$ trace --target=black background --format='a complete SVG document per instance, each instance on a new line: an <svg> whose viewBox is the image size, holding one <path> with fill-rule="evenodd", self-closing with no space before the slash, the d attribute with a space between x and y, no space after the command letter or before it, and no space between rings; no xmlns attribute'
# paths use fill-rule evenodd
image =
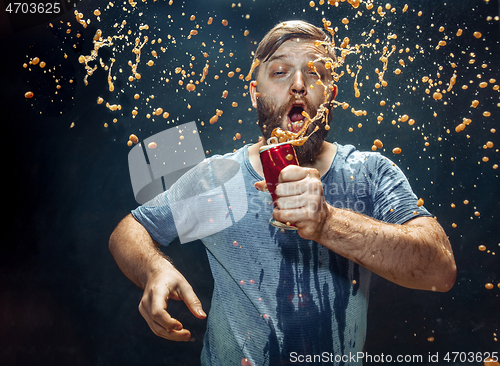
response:
<svg viewBox="0 0 500 366"><path fill-rule="evenodd" d="M232 2L174 2L173 6L161 1L140 5L145 18L129 16L129 24L142 24L144 18L165 33L170 13L175 20L167 30L179 40L160 59L158 69L142 66L143 77L137 89L129 90L124 72L114 84L126 91L117 95L107 91L106 72L99 68L84 86L85 69L78 62L78 55L89 55L96 27L110 28L122 19L121 3L102 16L102 23L94 21L84 30L75 20L71 3L65 3L60 17L2 14L0 113L2 143L3 211L0 259L0 362L4 365L197 365L206 323L193 317L182 303L169 302L169 311L193 332L192 342L174 343L155 337L136 310L142 293L121 274L108 250L107 241L116 224L136 206L127 167L128 135L135 132L141 139L183 122L197 121L207 155L227 152L257 140L256 113L248 111L250 99L241 97L244 83L234 80L216 83L200 90L204 96L197 99L180 87L176 93L176 81L162 87L155 72L184 62L186 51L197 55L196 72L204 66L198 44L182 38L192 28L188 16L195 13L201 25L209 15L216 18L207 40L218 39L211 55L210 78L221 69L227 72L226 61L248 72L251 49L269 28L279 21L298 17L320 24L322 16L332 19L348 16L352 20L355 12L345 3L325 15L311 9L307 1L242 2L242 7L231 7ZM369 149L375 137L382 138L386 146L385 153L403 169L418 196L425 197L427 208L437 216L451 240L458 268L457 284L446 294L404 289L375 276L372 280L366 351L373 355L424 355L451 352L491 352L500 350L494 334L498 334L498 256L477 250L481 243L494 252L499 250L498 174L491 166L499 161L496 149L484 150L481 146L490 140L500 147L500 142L490 130L498 125L498 91L477 89L462 91L457 87L449 105L436 104L422 89L412 93L388 71L386 78L391 85L382 95L390 104L401 100L405 112L417 120L417 131L404 124L399 129L390 124L391 114L386 111L383 124L376 124L381 96L371 86L363 90L363 101L354 99L351 79L342 78L339 98L369 112L367 116L356 119L349 111L337 111L330 140L353 144L362 149ZM417 24L422 26L417 43L436 45L441 36L436 28L443 23L452 35L458 27L464 27L464 38L449 43L449 51L419 56L402 71L415 80L436 70L451 51L462 61L459 67L460 86L483 71L485 79L500 78L498 70L498 21L486 21L486 16L498 16L498 3L456 1L453 6L436 2L411 5L407 20L400 24L395 19L391 30L402 30L400 41L408 45ZM165 251L189 281L208 312L213 284L202 242L181 245L176 240ZM141 101L139 118L131 119L134 91L154 95L171 112L170 124L143 118L150 105ZM53 78L31 65L31 72L21 66L35 56L56 67L53 72L61 77L62 93L55 95ZM95 102L98 95L122 104L123 111L115 114ZM229 100L220 100L221 90L235 88L239 109L231 109ZM493 115L488 119L469 107L471 99L478 99ZM216 58L220 39L235 52L234 58ZM76 6L90 19L93 9L107 5L87 1ZM482 71L467 65L468 54L475 51L478 64L486 62L489 66ZM455 134L454 127L466 116L474 120L464 133ZM216 126L206 123L219 107L226 112ZM350 29L378 27L385 27L374 20L372 25L351 21ZM485 40L477 40L470 35L475 29L482 32ZM108 63L112 51L103 48L100 55ZM390 152L394 146L402 146L403 154L396 156ZM65 22L72 22L73 33L67 37ZM431 145L424 150L423 135L430 136ZM31 89L36 96L27 100L23 94ZM228 19L230 26L225 28L219 24L221 19ZM400 15L404 2L394 1ZM242 29L250 29L250 37L242 37ZM495 285L491 291L483 287L488 281ZM242 141L231 139L240 130ZM399 67L393 59L389 70ZM419 9L424 11L422 18L415 15ZM486 154L491 162L480 162ZM83 37L74 37L76 28ZM251 13L250 21L242 16Z"/></svg>

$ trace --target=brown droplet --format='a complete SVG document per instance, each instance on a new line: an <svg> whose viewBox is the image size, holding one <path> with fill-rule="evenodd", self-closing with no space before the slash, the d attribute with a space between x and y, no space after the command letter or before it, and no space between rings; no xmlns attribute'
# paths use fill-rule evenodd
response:
<svg viewBox="0 0 500 366"><path fill-rule="evenodd" d="M135 144L139 142L139 141L138 137L134 134L132 134L129 136L129 140L134 143L135 143Z"/></svg>
<svg viewBox="0 0 500 366"><path fill-rule="evenodd" d="M438 100L442 99L442 93L438 92L436 92L433 94L433 98L436 100Z"/></svg>

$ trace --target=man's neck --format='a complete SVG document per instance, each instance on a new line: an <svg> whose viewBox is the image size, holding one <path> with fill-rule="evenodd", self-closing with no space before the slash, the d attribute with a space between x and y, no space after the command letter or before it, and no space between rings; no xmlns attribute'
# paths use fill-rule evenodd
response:
<svg viewBox="0 0 500 366"><path fill-rule="evenodd" d="M319 155L310 163L300 164L304 167L314 168L318 170L322 177L329 169L335 156L337 149L336 145L325 141L322 145L322 149ZM251 146L248 149L250 162L255 171L262 177L264 176L259 154L259 148L265 145L265 141L261 141Z"/></svg>

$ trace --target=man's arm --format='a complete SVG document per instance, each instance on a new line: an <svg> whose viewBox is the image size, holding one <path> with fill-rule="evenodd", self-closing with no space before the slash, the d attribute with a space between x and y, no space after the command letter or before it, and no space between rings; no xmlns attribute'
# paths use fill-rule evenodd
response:
<svg viewBox="0 0 500 366"><path fill-rule="evenodd" d="M442 228L434 218L426 217L418 217L409 221L402 225L389 224L346 209L337 209L329 206L327 217L318 238L319 243L354 262L391 281L402 286L410 288L445 292L451 289L455 281L456 269L451 247L447 237Z"/></svg>
<svg viewBox="0 0 500 366"><path fill-rule="evenodd" d="M350 210L334 208L325 202L319 173L316 169L288 166L280 173L280 183L276 191L279 198L277 202L278 208L274 210L273 217L280 222L290 222L297 226L299 235L303 238L313 240L350 260L395 283L409 288L439 291L448 291L454 285L456 274L456 267L450 244L444 231L434 218L418 217L402 225L389 224ZM256 189L265 189L262 182L257 182Z"/></svg>
<svg viewBox="0 0 500 366"><path fill-rule="evenodd" d="M175 268L168 259L157 247L159 246L151 237L144 227L129 213L118 225L111 235L109 242L109 248L118 266L127 277L138 286L144 289L143 296L139 305L139 311L155 334L164 338L177 341L188 341L192 334L177 320L171 317L166 310L168 299L184 301L192 313L198 318L203 319L206 315L202 309L201 303L185 278Z"/></svg>

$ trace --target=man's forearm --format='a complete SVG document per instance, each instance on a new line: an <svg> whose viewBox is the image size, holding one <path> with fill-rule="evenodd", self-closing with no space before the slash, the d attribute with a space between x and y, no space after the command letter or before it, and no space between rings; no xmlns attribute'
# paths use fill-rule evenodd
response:
<svg viewBox="0 0 500 366"><path fill-rule="evenodd" d="M128 215L121 221L111 235L109 242L109 248L115 260L119 267L126 276L139 287L144 288L149 276L162 269L172 265L168 259L162 252L157 249L157 246L149 234L140 223L136 221L132 215Z"/></svg>
<svg viewBox="0 0 500 366"><path fill-rule="evenodd" d="M328 214L318 242L335 252L385 278L400 285L411 288L439 291L448 291L454 284L456 272L456 268L450 244L444 232L435 219L424 217L416 218L402 225L388 224L350 210L338 209L328 206Z"/></svg>

